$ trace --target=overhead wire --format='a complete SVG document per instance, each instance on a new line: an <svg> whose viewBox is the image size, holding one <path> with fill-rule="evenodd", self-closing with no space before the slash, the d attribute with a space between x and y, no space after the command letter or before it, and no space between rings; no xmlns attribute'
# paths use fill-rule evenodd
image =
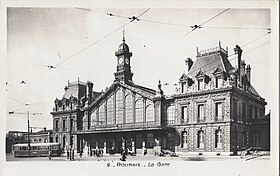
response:
<svg viewBox="0 0 280 176"><path fill-rule="evenodd" d="M60 62L56 64L57 65L50 67L52 66L48 66L47 65L48 69L41 72L33 76L26 80L26 81L30 81L36 78L37 77L42 75L46 73L50 70L60 66L60 65L68 60L73 57L79 54L90 47L98 43L104 39L108 37L121 29L133 22L135 20L132 20L118 28L106 35L102 37L96 41L92 43L75 53L67 57ZM143 15L148 11L151 9L149 8L148 8L136 17L134 16L132 16L136 18L136 19ZM80 9L82 9L81 7ZM85 10L84 8L83 10ZM10 83L9 84L10 86Z"/></svg>
<svg viewBox="0 0 280 176"><path fill-rule="evenodd" d="M176 45L176 44L182 40L187 36L197 29L201 28L202 26L203 25L207 23L216 18L230 9L231 8L228 8L219 13L202 23L198 25L190 26L192 29L192 30L188 32L179 38L174 42L170 45L166 47L162 50L156 54L146 62L139 67L142 67L153 60L160 55Z"/></svg>

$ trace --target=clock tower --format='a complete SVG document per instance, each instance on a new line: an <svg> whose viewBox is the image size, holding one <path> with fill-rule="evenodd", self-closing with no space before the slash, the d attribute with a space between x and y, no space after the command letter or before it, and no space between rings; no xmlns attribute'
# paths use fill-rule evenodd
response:
<svg viewBox="0 0 280 176"><path fill-rule="evenodd" d="M130 60L130 56L131 58L132 54L133 53L129 52L129 48L127 44L125 43L125 39L123 36L123 42L119 45L118 49L119 50L115 52L115 56L117 57L117 71L114 73L115 77L115 81L118 81L126 83L130 81L131 82L132 82L132 78L133 74L131 71Z"/></svg>

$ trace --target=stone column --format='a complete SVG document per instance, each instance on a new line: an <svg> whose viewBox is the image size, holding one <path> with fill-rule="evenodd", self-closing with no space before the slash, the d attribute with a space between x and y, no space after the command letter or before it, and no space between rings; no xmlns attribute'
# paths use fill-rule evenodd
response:
<svg viewBox="0 0 280 176"><path fill-rule="evenodd" d="M145 146L145 140L143 138L142 144L142 148L143 152L142 152L144 156Z"/></svg>
<svg viewBox="0 0 280 176"><path fill-rule="evenodd" d="M106 149L107 149L106 145L106 141L104 141L104 151L103 151L105 155L106 153Z"/></svg>
<svg viewBox="0 0 280 176"><path fill-rule="evenodd" d="M114 138L112 147L115 148L116 148L116 142Z"/></svg>
<svg viewBox="0 0 280 176"><path fill-rule="evenodd" d="M98 139L96 142L96 149L98 149Z"/></svg>
<svg viewBox="0 0 280 176"><path fill-rule="evenodd" d="M133 139L132 144L132 150L135 154L135 141Z"/></svg>

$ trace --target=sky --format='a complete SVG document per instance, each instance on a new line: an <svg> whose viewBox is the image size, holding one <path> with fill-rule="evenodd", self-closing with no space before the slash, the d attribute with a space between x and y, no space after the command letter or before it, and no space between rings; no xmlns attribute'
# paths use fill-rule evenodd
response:
<svg viewBox="0 0 280 176"><path fill-rule="evenodd" d="M270 35L266 35L271 26L270 9L228 9L223 8L217 9L177 9L152 8L138 18L142 20L130 22L127 17L137 16L148 9L140 8L102 9L55 8L8 8L7 18L8 46L7 77L7 112L13 111L16 113L7 115L7 130L27 130L27 117L26 112L30 111L30 120L31 126L52 128L52 119L51 112L56 98L62 98L67 81L85 81L89 80L93 82L95 91L100 91L111 85L114 80L114 74L116 70L117 60L114 54L122 40L124 28L126 41L133 55L131 59L131 69L134 74L133 81L137 84L157 89L158 80L169 85L163 86L163 90L166 95L171 95L175 93L174 83L178 83L180 76L186 71L185 59L189 57L195 60L197 47L202 50L218 46L220 40L223 48L228 49L232 65L237 66L233 48L238 44L243 50L243 58L247 64L251 64L251 82L260 95L265 98L268 104L266 108L267 112L271 109L271 104L275 98L271 92L273 79L271 70L272 64ZM203 24L201 29L197 29L190 33L190 26ZM110 13L123 17L110 16L105 13ZM55 69L50 69L46 66L55 66L59 64ZM224 11L225 12L216 17L211 18ZM21 80L27 84L20 84ZM41 113L34 116L33 113Z"/></svg>

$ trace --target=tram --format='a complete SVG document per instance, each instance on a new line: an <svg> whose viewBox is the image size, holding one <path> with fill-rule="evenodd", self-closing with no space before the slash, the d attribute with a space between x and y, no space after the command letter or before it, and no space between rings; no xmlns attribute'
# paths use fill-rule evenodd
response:
<svg viewBox="0 0 280 176"><path fill-rule="evenodd" d="M33 157L48 156L49 154L50 149L52 152L52 156L61 156L62 152L61 148L59 143L30 143L30 151L28 150L28 143L23 143L25 144L15 144L13 148L14 150L14 156L17 157L28 157L28 153L30 152L30 158L31 157Z"/></svg>

